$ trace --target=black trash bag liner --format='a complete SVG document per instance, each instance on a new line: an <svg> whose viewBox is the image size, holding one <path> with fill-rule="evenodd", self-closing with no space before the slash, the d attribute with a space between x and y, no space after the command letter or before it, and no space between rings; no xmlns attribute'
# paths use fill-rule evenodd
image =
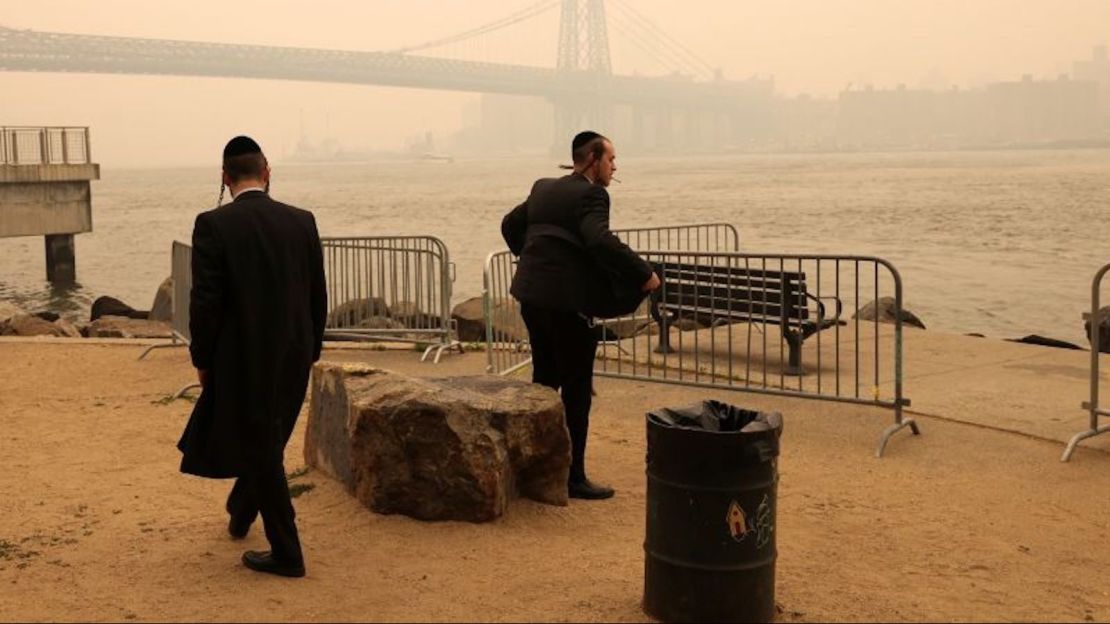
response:
<svg viewBox="0 0 1110 624"><path fill-rule="evenodd" d="M684 408L662 408L651 412L647 415L657 423L665 426L725 433L733 432L752 433L762 431L777 430L781 432L782 426L782 415L777 412L762 412L745 409L713 400L706 400Z"/></svg>

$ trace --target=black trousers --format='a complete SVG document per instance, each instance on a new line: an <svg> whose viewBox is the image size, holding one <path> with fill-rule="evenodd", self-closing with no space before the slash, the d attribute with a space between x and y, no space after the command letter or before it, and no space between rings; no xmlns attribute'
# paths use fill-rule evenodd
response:
<svg viewBox="0 0 1110 624"><path fill-rule="evenodd" d="M533 382L544 385L561 392L572 446L571 481L585 481L585 454L592 397L592 379L598 341L596 333L580 315L574 312L544 308L522 303L521 312L529 333L533 362Z"/></svg>
<svg viewBox="0 0 1110 624"><path fill-rule="evenodd" d="M295 512L292 504L284 466L280 460L269 462L248 474L238 477L228 497L226 506L228 513L242 522L253 522L261 513L266 537L270 543L273 556L282 562L303 563L303 556L295 523Z"/></svg>

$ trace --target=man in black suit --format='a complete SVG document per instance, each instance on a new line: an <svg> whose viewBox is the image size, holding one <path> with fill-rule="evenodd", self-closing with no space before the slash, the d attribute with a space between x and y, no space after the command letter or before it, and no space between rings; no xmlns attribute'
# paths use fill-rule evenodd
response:
<svg viewBox="0 0 1110 624"><path fill-rule="evenodd" d="M606 138L594 132L582 132L572 142L573 173L558 179L541 179L535 183L527 200L508 214L502 222L502 235L519 262L510 291L521 303L521 313L528 330L533 361L533 381L561 391L572 444L572 459L568 488L571 498L603 499L613 497L614 489L592 483L586 476L585 453L592 396L592 377L598 339L589 314L595 274L600 266L625 287L649 293L661 283L650 266L609 230L610 199L606 190L616 169L614 145Z"/></svg>
<svg viewBox="0 0 1110 624"><path fill-rule="evenodd" d="M233 538L242 539L259 513L272 551L244 553L243 564L254 570L294 577L304 576L305 569L282 457L305 397L312 363L319 359L326 316L326 291L321 245L313 214L272 200L268 194L270 168L258 144L246 137L235 137L224 150L223 182L230 190L234 201L198 215L193 232L192 285L190 304L191 357L203 389L178 446L183 454L181 472L211 478L237 478L226 505L230 515L229 532Z"/></svg>

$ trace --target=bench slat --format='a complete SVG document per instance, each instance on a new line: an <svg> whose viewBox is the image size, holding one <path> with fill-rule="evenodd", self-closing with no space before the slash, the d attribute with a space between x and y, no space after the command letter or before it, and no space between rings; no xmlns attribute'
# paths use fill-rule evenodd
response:
<svg viewBox="0 0 1110 624"><path fill-rule="evenodd" d="M804 281L787 279L787 280L733 276L722 274L714 275L703 273L685 271L681 272L673 271L660 274L663 283L679 281L703 283L740 288L783 290L790 292L798 292L800 283L804 289Z"/></svg>
<svg viewBox="0 0 1110 624"><path fill-rule="evenodd" d="M757 281L765 280L774 281L790 281L797 282L806 280L806 274L802 272L783 270L746 268L742 266L696 265L668 262L653 263L660 274L691 275L696 274L704 276L726 276L734 278L749 279Z"/></svg>
<svg viewBox="0 0 1110 624"><path fill-rule="evenodd" d="M731 310L706 306L695 305L691 302L682 302L682 304L663 303L662 307L670 311L690 315L702 315L714 318L730 319L740 321L752 321L777 325L782 324L781 307L770 305L765 307L753 304L750 308L741 309L735 308ZM791 315L786 318L787 325L795 326L809 322L808 310L804 310L800 315Z"/></svg>
<svg viewBox="0 0 1110 624"><path fill-rule="evenodd" d="M661 301L670 309L680 309L691 307L719 310L732 316L751 313L777 317L781 316L784 306L782 302L769 300L765 302L760 299L731 300L725 297L712 297L703 292L697 293L691 290L671 290L662 294ZM787 301L785 305L785 312L788 317L804 319L809 318L809 310L807 306L797 305L796 301Z"/></svg>
<svg viewBox="0 0 1110 624"><path fill-rule="evenodd" d="M664 283L661 289L662 296L666 297L668 293L677 292L689 295L697 294L702 297L722 302L734 301L735 302L782 303L784 299L790 304L799 307L806 307L808 303L805 290L793 290L785 293L781 288L769 287L750 288L746 287L735 287L707 282L670 281Z"/></svg>

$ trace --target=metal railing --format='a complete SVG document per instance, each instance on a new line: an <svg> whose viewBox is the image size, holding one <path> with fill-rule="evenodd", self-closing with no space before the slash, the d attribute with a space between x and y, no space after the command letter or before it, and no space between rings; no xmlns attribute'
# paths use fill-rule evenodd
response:
<svg viewBox="0 0 1110 624"><path fill-rule="evenodd" d="M846 255L752 254L732 252L639 251L654 266L663 280L663 286L633 315L598 323L602 341L594 373L602 376L859 404L892 409L895 422L883 431L875 455L881 457L890 438L903 427L919 433L917 422L902 413L910 403L903 393L902 280L895 267L882 258ZM519 304L508 294L516 264L509 251L489 255L485 273L489 373L510 374L530 364L526 330L519 316ZM879 313L863 321L859 313L866 303L887 298L889 322L881 322Z"/></svg>
<svg viewBox="0 0 1110 624"><path fill-rule="evenodd" d="M328 295L327 335L333 338L427 344L422 361L434 354L437 363L445 350L454 348L462 351L461 344L455 339L456 333L450 306L454 276L446 245L438 238L427 236L406 236L402 237L331 237L322 239Z"/></svg>
<svg viewBox="0 0 1110 624"><path fill-rule="evenodd" d="M192 277L191 265L192 257L192 249L190 245L174 240L171 252L172 306L171 333L171 342L167 344L159 344L148 347L137 359L142 360L153 350L164 348L170 348L189 345L191 336L189 326L189 309L191 297ZM190 389L201 388L199 383L190 383L183 387L174 395L174 399L182 397Z"/></svg>
<svg viewBox="0 0 1110 624"><path fill-rule="evenodd" d="M488 372L512 372L530 363L531 357L527 347L527 332L520 318L518 304L509 294L512 277L515 272L515 259L507 251L492 253L487 257L484 274L484 302L487 331L487 343L498 348L487 348ZM679 250L700 252L739 251L739 232L733 225L725 223L706 223L617 229L611 231L623 242L635 250L652 249L667 251Z"/></svg>
<svg viewBox="0 0 1110 624"><path fill-rule="evenodd" d="M702 224L616 229L612 232L621 240L635 250L647 249L665 251L739 251L739 232L733 225L725 223L708 223Z"/></svg>
<svg viewBox="0 0 1110 624"><path fill-rule="evenodd" d="M89 130L87 127L8 127L0 127L0 164L11 165L87 164L91 162Z"/></svg>
<svg viewBox="0 0 1110 624"><path fill-rule="evenodd" d="M1068 462L1081 441L1110 431L1110 425L1099 425L1100 417L1110 415L1110 411L1100 407L1100 365L1101 339L1100 292L1104 276L1110 269L1110 265L1105 265L1097 272L1092 280L1091 297L1091 311L1082 316L1090 323L1090 398L1080 406L1089 413L1089 429L1074 435L1069 441L1061 458L1062 462Z"/></svg>

